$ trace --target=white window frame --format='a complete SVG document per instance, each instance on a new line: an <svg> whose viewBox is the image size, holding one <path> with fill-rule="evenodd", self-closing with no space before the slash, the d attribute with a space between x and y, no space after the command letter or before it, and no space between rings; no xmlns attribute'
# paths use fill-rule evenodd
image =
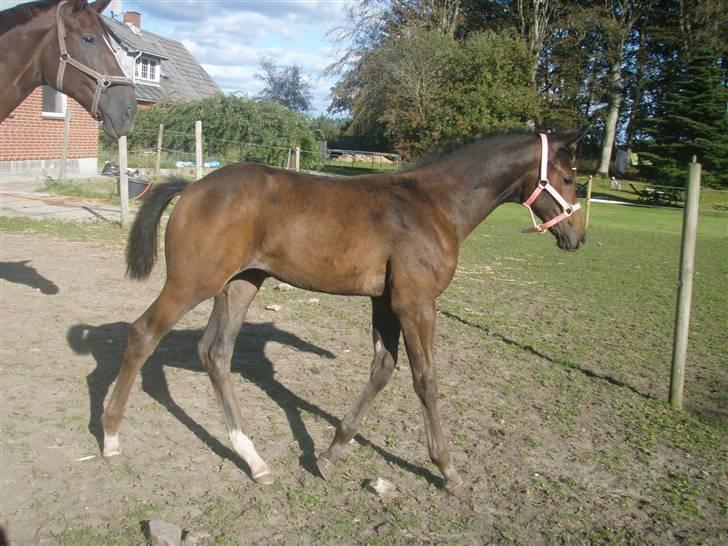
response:
<svg viewBox="0 0 728 546"><path fill-rule="evenodd" d="M134 80L145 83L159 84L160 80L161 64L160 59L147 55L142 54L141 56L136 59L134 67ZM154 77L150 78L149 76L145 77L141 75L145 63L148 67L147 70L153 69L154 73Z"/></svg>
<svg viewBox="0 0 728 546"><path fill-rule="evenodd" d="M52 112L43 110L41 114L43 118L48 119L64 119L66 114L67 108L67 96L64 94L56 90L50 86L43 86L42 91L44 94L46 88L53 90L53 92L60 94L61 98L61 112ZM42 97L42 108L44 107L43 102L44 102Z"/></svg>

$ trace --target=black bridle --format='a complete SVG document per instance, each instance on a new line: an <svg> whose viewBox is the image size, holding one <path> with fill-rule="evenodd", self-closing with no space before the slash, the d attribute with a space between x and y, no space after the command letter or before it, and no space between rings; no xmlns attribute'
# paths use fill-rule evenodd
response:
<svg viewBox="0 0 728 546"><path fill-rule="evenodd" d="M123 85L135 87L135 85L132 81L125 77L112 76L100 73L75 59L68 53L65 42L66 36L66 30L63 18L62 8L69 2L64 0L58 4L56 16L56 21L58 41L60 50L59 66L56 81L56 88L63 93L63 83L66 66L70 65L92 78L96 81L96 87L90 111L97 120L101 120L101 114L97 112L98 104L101 94L106 92L112 85Z"/></svg>

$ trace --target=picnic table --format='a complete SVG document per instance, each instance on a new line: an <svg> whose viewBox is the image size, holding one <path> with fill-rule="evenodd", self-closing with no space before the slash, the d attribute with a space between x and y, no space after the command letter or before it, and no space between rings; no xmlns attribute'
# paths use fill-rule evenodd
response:
<svg viewBox="0 0 728 546"><path fill-rule="evenodd" d="M645 186L641 189L634 186L634 184L630 184L632 191L638 195L638 201L658 205L682 205L685 200L685 188L671 186L649 185Z"/></svg>

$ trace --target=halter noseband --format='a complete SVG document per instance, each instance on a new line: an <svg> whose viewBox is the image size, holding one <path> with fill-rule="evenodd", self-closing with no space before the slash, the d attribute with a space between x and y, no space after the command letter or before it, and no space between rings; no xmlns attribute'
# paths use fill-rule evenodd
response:
<svg viewBox="0 0 728 546"><path fill-rule="evenodd" d="M97 110L99 101L101 94L105 92L113 85L125 85L135 87L135 83L124 77L111 76L100 73L71 57L67 50L65 41L66 35L66 31L62 13L63 6L68 3L68 0L62 0L58 5L56 15L57 34L60 52L59 65L56 82L56 88L63 93L63 83L66 66L69 64L81 72L93 78L96 82L96 87L90 111L97 120L101 117Z"/></svg>
<svg viewBox="0 0 728 546"><path fill-rule="evenodd" d="M541 153L540 176L538 184L529 197L523 204L529 211L533 222L533 227L527 227L522 230L523 233L543 233L548 229L556 224L569 217L575 212L581 209L580 203L572 204L568 203L554 187L549 182L547 176L548 152L548 142L546 134L540 132L541 146ZM562 213L544 223L539 224L531 207L540 194L545 190L558 202L562 209Z"/></svg>

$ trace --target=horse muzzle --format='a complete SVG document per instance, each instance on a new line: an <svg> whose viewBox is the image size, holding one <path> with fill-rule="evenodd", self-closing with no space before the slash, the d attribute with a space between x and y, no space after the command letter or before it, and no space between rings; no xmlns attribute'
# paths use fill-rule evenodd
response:
<svg viewBox="0 0 728 546"><path fill-rule="evenodd" d="M137 109L136 99L133 86L112 86L102 95L97 108L100 121L105 132L112 138L118 138L127 134L133 127L134 120Z"/></svg>

